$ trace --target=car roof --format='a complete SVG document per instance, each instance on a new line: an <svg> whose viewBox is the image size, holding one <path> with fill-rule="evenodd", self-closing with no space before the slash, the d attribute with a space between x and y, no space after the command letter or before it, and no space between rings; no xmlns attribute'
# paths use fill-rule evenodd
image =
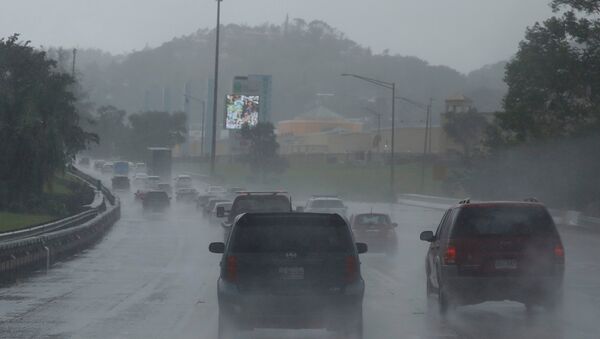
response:
<svg viewBox="0 0 600 339"><path fill-rule="evenodd" d="M338 197L330 196L319 196L315 197L311 197L310 200L337 200L341 201L342 199Z"/></svg>
<svg viewBox="0 0 600 339"><path fill-rule="evenodd" d="M176 178L176 179L189 178L191 179L191 176L189 175L178 175Z"/></svg>
<svg viewBox="0 0 600 339"><path fill-rule="evenodd" d="M389 214L383 213L360 213L353 215L356 217L360 216L369 215L384 216L389 217Z"/></svg>
<svg viewBox="0 0 600 339"><path fill-rule="evenodd" d="M545 207L545 205L537 201L529 201L531 200L523 201L475 201L471 202L470 200L464 201L464 200L457 204L452 207L455 208L485 208L503 206L526 207Z"/></svg>

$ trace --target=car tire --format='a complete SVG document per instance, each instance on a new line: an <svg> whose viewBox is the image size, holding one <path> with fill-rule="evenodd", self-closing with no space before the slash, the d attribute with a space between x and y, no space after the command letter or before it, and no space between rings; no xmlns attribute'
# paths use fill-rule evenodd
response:
<svg viewBox="0 0 600 339"><path fill-rule="evenodd" d="M556 312L562 308L563 296L563 295L562 291L558 291L556 292L552 292L548 293L544 299L542 300L541 304L547 311L552 312Z"/></svg>
<svg viewBox="0 0 600 339"><path fill-rule="evenodd" d="M239 329L231 317L226 314L219 312L218 317L218 339L233 339L238 337L239 333Z"/></svg>
<svg viewBox="0 0 600 339"><path fill-rule="evenodd" d="M343 324L341 324L342 328L339 332L340 338L349 339L363 339L363 317L362 306L356 310L350 312Z"/></svg>
<svg viewBox="0 0 600 339"><path fill-rule="evenodd" d="M440 286L438 293L438 306L440 315L445 316L451 308L451 302L443 286Z"/></svg>

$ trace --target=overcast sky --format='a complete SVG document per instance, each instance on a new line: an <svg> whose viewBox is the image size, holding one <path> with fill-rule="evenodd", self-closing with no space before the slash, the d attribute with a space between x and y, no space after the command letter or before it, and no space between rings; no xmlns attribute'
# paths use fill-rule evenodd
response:
<svg viewBox="0 0 600 339"><path fill-rule="evenodd" d="M391 53L416 56L436 65L443 64L465 72L508 58L515 53L527 27L552 15L546 0L300 0L224 0L222 4L222 23L260 24L265 22L282 23L287 13L292 18L299 17L308 20L320 19L346 33L348 37L365 46L370 46L376 53L388 48ZM154 47L177 36L186 35L202 27L214 27L217 2L210 0L1 0L0 19L0 36L4 37L16 32L21 33L23 39L32 40L34 46L95 47L115 53L122 53L141 49L147 45Z"/></svg>

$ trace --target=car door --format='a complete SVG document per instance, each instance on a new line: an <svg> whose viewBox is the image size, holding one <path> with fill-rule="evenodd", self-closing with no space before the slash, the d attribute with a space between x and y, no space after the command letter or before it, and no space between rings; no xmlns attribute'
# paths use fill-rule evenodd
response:
<svg viewBox="0 0 600 339"><path fill-rule="evenodd" d="M428 277L430 284L436 288L439 288L438 279L438 271L437 269L439 261L440 253L440 247L441 243L440 239L443 232L443 229L446 222L450 217L451 209L448 209L445 213L440 222L437 228L434 241L432 241L429 248L427 257L428 263Z"/></svg>

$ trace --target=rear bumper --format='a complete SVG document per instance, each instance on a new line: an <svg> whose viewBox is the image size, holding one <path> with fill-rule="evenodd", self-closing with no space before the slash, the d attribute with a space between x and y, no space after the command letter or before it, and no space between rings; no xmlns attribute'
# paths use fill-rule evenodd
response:
<svg viewBox="0 0 600 339"><path fill-rule="evenodd" d="M550 296L556 295L561 292L563 280L562 274L541 276L525 275L527 276L466 276L458 275L456 267L450 266L442 267L442 287L447 295L455 302L461 304L472 304L487 301L496 301L509 300L521 302L539 302Z"/></svg>
<svg viewBox="0 0 600 339"><path fill-rule="evenodd" d="M362 314L362 305L364 290L364 284L362 280L344 291L334 294L277 295L263 293L241 293L235 285L220 280L218 293L219 307L219 312L236 322L237 326L244 328L325 328L332 329L344 327L350 319L354 319L358 314Z"/></svg>

